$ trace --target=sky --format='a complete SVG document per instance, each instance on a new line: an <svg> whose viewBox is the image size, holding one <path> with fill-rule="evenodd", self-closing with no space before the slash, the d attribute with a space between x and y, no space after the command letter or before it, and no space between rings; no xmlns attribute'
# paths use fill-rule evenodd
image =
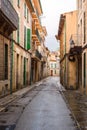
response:
<svg viewBox="0 0 87 130"><path fill-rule="evenodd" d="M41 17L42 25L45 26L46 26L47 32L48 36L47 34L45 45L46 43L46 45L49 49L50 51L54 51L59 49L59 44L56 39L55 36L58 32L58 28L60 16L60 14L71 11L76 10L76 0L41 0L41 3L43 11L43 15Z"/></svg>

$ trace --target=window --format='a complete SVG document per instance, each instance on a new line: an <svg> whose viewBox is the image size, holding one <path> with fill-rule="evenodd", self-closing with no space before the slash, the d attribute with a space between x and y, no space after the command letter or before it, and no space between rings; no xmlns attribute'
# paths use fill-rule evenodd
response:
<svg viewBox="0 0 87 130"><path fill-rule="evenodd" d="M84 44L86 41L86 16L84 11Z"/></svg>
<svg viewBox="0 0 87 130"><path fill-rule="evenodd" d="M82 18L80 21L80 33L81 31L80 39L80 43L82 43Z"/></svg>
<svg viewBox="0 0 87 130"><path fill-rule="evenodd" d="M29 12L27 7L27 22L29 22Z"/></svg>
<svg viewBox="0 0 87 130"><path fill-rule="evenodd" d="M26 19L26 3L24 3L24 16Z"/></svg>
<svg viewBox="0 0 87 130"><path fill-rule="evenodd" d="M24 67L23 80L25 86L26 84L26 58L24 56Z"/></svg>
<svg viewBox="0 0 87 130"><path fill-rule="evenodd" d="M26 50L26 27L24 25L24 47Z"/></svg>
<svg viewBox="0 0 87 130"><path fill-rule="evenodd" d="M19 17L18 20L18 24L17 35L17 43L21 42L20 41L19 34L20 36L19 32L19 28L20 24L19 21Z"/></svg>
<svg viewBox="0 0 87 130"><path fill-rule="evenodd" d="M31 44L31 30L29 29L27 29L27 50L28 50L32 47L30 46Z"/></svg>
<svg viewBox="0 0 87 130"><path fill-rule="evenodd" d="M55 64L55 69L56 67L56 62Z"/></svg>
<svg viewBox="0 0 87 130"><path fill-rule="evenodd" d="M51 68L53 68L53 63L51 63Z"/></svg>
<svg viewBox="0 0 87 130"><path fill-rule="evenodd" d="M5 74L5 79L8 79L8 46L9 45L5 44L5 70L4 68Z"/></svg>
<svg viewBox="0 0 87 130"><path fill-rule="evenodd" d="M20 6L20 0L17 0L17 4L19 8Z"/></svg>

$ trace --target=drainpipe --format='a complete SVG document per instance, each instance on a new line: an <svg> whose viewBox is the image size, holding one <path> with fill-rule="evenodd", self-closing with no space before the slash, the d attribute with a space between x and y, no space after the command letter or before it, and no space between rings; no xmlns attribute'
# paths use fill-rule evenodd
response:
<svg viewBox="0 0 87 130"><path fill-rule="evenodd" d="M66 81L67 83L66 79L67 81L67 76L66 67L66 63L67 57L65 57L65 64L64 71L65 75L64 73L65 79L64 77L65 83L65 88L66 86ZM65 49L65 55L66 53L66 18L65 20L64 26L65 28L64 37Z"/></svg>
<svg viewBox="0 0 87 130"><path fill-rule="evenodd" d="M10 50L11 54L10 65L10 94L12 94L12 87L13 77L12 79L13 75L13 53L14 43L12 39L11 41L11 49L10 47L11 51ZM13 39L13 36L12 37Z"/></svg>

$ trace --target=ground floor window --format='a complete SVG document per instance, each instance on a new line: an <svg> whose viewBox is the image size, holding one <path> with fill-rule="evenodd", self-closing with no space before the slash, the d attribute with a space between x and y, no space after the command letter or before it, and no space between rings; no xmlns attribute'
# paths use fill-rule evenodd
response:
<svg viewBox="0 0 87 130"><path fill-rule="evenodd" d="M8 79L8 46L9 45L5 44L5 58L4 56L5 64L4 70L5 74L5 79Z"/></svg>

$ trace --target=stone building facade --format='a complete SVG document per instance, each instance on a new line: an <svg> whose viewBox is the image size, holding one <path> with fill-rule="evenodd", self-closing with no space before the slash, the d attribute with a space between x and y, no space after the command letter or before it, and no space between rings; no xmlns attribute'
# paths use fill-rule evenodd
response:
<svg viewBox="0 0 87 130"><path fill-rule="evenodd" d="M32 33L31 35L32 27L32 18L31 13L33 10L33 8L30 8L30 3L26 0L20 0L22 1L18 0L13 0L12 3L14 7L17 12L18 16L18 27L17 31L14 32L12 38L14 39L13 44L13 48L12 46L13 51L12 58L12 79L11 86L13 91L17 90L21 88L30 84L30 77L31 61L31 53L30 51L32 46L31 39Z"/></svg>
<svg viewBox="0 0 87 130"><path fill-rule="evenodd" d="M82 71L81 78L82 76L81 80L82 78L81 87L81 91L87 94L87 79L86 81L87 77L87 62L86 64L87 58L87 1L85 0L78 0L77 2L78 16L78 43L81 47L82 45Z"/></svg>
<svg viewBox="0 0 87 130"><path fill-rule="evenodd" d="M43 13L42 8L40 1L41 0L6 0L6 2L2 0L0 1L0 5L2 5L0 8L0 53L0 93L2 93L4 95L12 92L27 86L30 85L30 84L40 80L46 76L43 73L45 65L47 61L47 53L49 52L45 51L46 53L43 53L43 50L46 50L45 43L45 38L47 34L46 29L46 28L41 25L41 21L40 17L42 14ZM41 74L42 66L43 67L42 76ZM46 55L46 58L44 58L45 56ZM46 60L45 62L43 61ZM7 13L6 11L7 9Z"/></svg>
<svg viewBox="0 0 87 130"><path fill-rule="evenodd" d="M50 56L49 65L50 68L49 73L50 76L60 76L60 62L59 53L55 51L54 52L50 52Z"/></svg>
<svg viewBox="0 0 87 130"><path fill-rule="evenodd" d="M0 95L2 95L2 96L9 93L11 89L10 85L11 83L11 66L12 68L11 59L11 49L13 40L12 40L11 36L13 32L13 31L17 30L18 26L18 15L16 11L13 7L9 0L5 1L1 0L0 3L1 7L0 5Z"/></svg>
<svg viewBox="0 0 87 130"><path fill-rule="evenodd" d="M60 81L63 86L65 86L65 88L70 89L77 89L78 87L78 79L79 81L78 75L78 71L77 67L78 63L78 58L79 52L77 50L80 48L77 46L77 42L75 41L77 37L77 10L75 11L69 12L62 14L61 13L60 19L58 31L58 35L56 37L58 41L59 39L60 43ZM74 53L72 53L72 50L74 50Z"/></svg>

